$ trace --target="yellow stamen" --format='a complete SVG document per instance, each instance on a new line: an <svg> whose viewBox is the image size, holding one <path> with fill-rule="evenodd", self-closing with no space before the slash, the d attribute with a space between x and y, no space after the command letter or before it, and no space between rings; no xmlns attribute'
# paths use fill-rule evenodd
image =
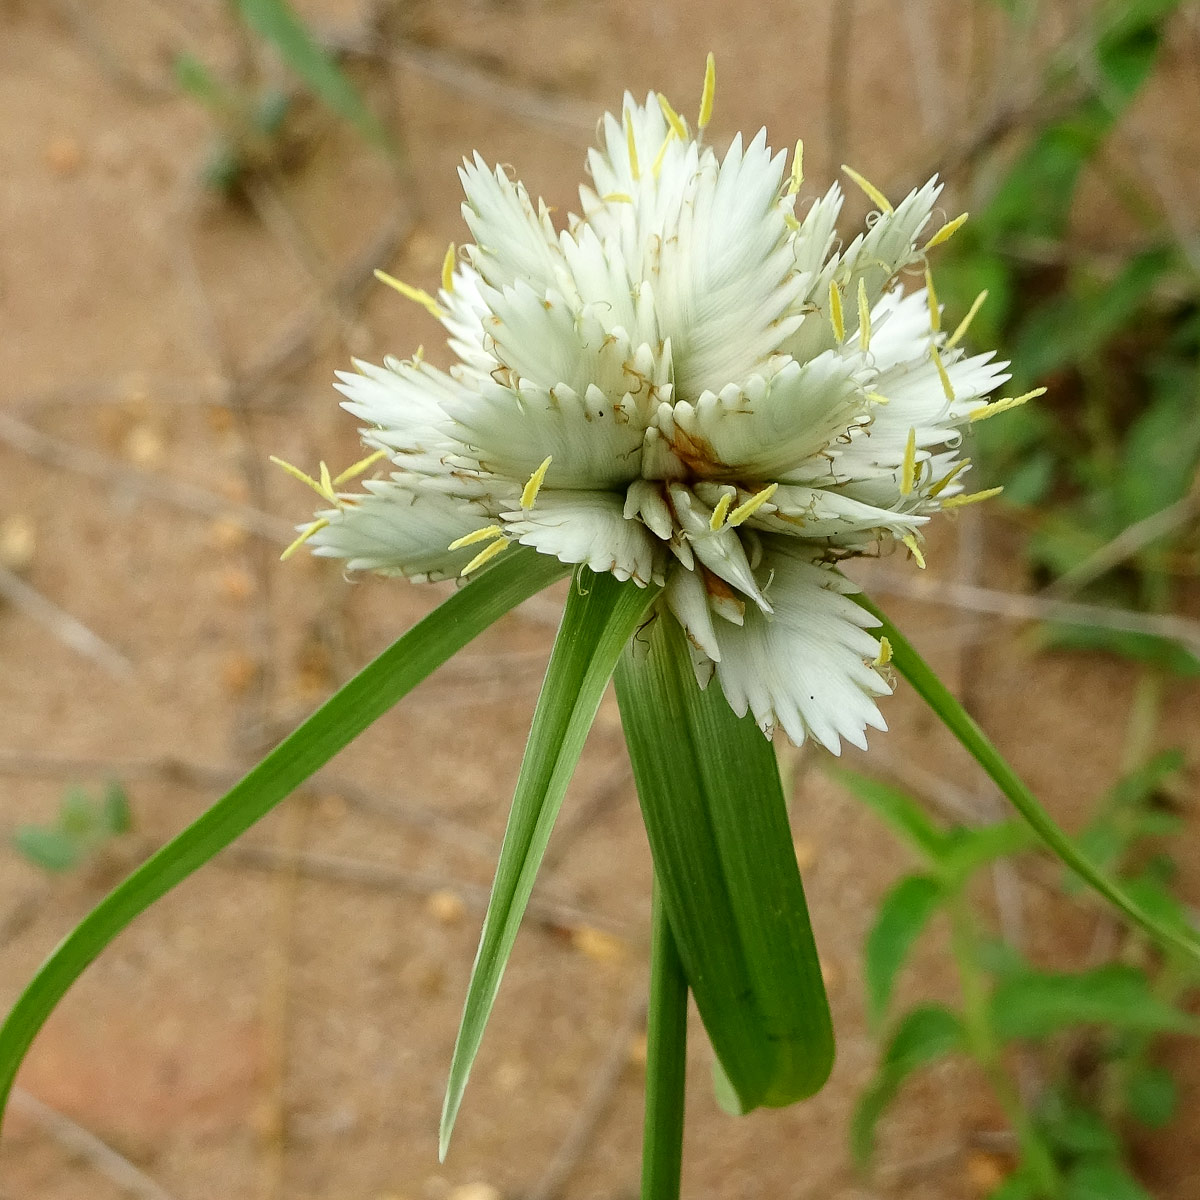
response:
<svg viewBox="0 0 1200 1200"><path fill-rule="evenodd" d="M798 193L802 185L803 179L803 140L798 140L795 147L789 184L786 191L786 195L794 195Z"/></svg>
<svg viewBox="0 0 1200 1200"><path fill-rule="evenodd" d="M970 465L971 460L967 458L957 463L948 473L930 487L927 493L929 499L935 498L963 471Z"/></svg>
<svg viewBox="0 0 1200 1200"><path fill-rule="evenodd" d="M783 215L785 223L790 230L797 232L802 228L801 223L792 212L784 211Z"/></svg>
<svg viewBox="0 0 1200 1200"><path fill-rule="evenodd" d="M404 283L381 270L375 269L374 277L406 298L419 304L434 316L440 319L446 315L442 308L433 297L423 290Z"/></svg>
<svg viewBox="0 0 1200 1200"><path fill-rule="evenodd" d="M919 569L925 569L926 564L924 556L914 534L908 534L902 538L903 544L907 547L915 560Z"/></svg>
<svg viewBox="0 0 1200 1200"><path fill-rule="evenodd" d="M502 536L488 545L465 566L460 573L460 577L465 577L507 549L510 543L506 538Z"/></svg>
<svg viewBox="0 0 1200 1200"><path fill-rule="evenodd" d="M778 488L779 483L772 483L733 510L729 517L728 524L733 527L739 526L743 523L769 501Z"/></svg>
<svg viewBox="0 0 1200 1200"><path fill-rule="evenodd" d="M865 353L869 348L871 332L871 317L864 278L860 277L858 284L859 337L861 350Z"/></svg>
<svg viewBox="0 0 1200 1200"><path fill-rule="evenodd" d="M319 477L321 493L332 500L336 503L336 495L333 489L332 479L328 468L325 462L321 461L319 464Z"/></svg>
<svg viewBox="0 0 1200 1200"><path fill-rule="evenodd" d="M832 328L839 343L845 340L845 330L841 294L836 281L831 281L829 291L830 317Z"/></svg>
<svg viewBox="0 0 1200 1200"><path fill-rule="evenodd" d="M986 419L1018 407L1033 399L1045 394L1047 388L1041 387L1018 396L1003 398L993 402L985 407L972 412L969 419L974 422Z"/></svg>
<svg viewBox="0 0 1200 1200"><path fill-rule="evenodd" d="M722 528L733 498L733 493L727 492L719 498L710 518L710 529L716 532Z"/></svg>
<svg viewBox="0 0 1200 1200"><path fill-rule="evenodd" d="M932 359L937 369L944 393L947 400L953 402L956 398L952 384L937 347L931 344L930 350Z"/></svg>
<svg viewBox="0 0 1200 1200"><path fill-rule="evenodd" d="M704 83L701 103L697 123L700 130L705 129L711 120L714 105L716 81L715 60L713 53L709 52L707 57Z"/></svg>
<svg viewBox="0 0 1200 1200"><path fill-rule="evenodd" d="M633 199L628 193L618 192L612 192L603 196L602 200L607 203L624 203L633 204Z"/></svg>
<svg viewBox="0 0 1200 1200"><path fill-rule="evenodd" d="M985 288L979 294L974 301L965 316L945 343L945 348L950 349L957 345L967 331L975 317L988 297L988 292Z"/></svg>
<svg viewBox="0 0 1200 1200"><path fill-rule="evenodd" d="M294 478L308 486L324 499L336 504L336 498L331 487L324 486L324 481L319 482L293 465L274 456L270 456L270 460ZM324 474L326 482L328 479L327 467Z"/></svg>
<svg viewBox="0 0 1200 1200"><path fill-rule="evenodd" d="M889 399L877 391L869 391L865 393L866 399L878 405L886 405L890 403Z"/></svg>
<svg viewBox="0 0 1200 1200"><path fill-rule="evenodd" d="M997 486L973 493L953 496L945 500L942 505L943 509L960 507L989 499L999 494L1004 490L1003 486Z"/></svg>
<svg viewBox="0 0 1200 1200"><path fill-rule="evenodd" d="M657 93L657 99L664 116L673 132L681 140L687 140L687 128L685 123L667 99L663 93Z"/></svg>
<svg viewBox="0 0 1200 1200"><path fill-rule="evenodd" d="M451 241L444 257L442 267L442 287L445 292L453 293L453 273L456 260L456 244Z"/></svg>
<svg viewBox="0 0 1200 1200"><path fill-rule="evenodd" d="M455 540L448 546L448 550L453 551L478 542L502 535L503 531L499 525L493 524L471 532Z"/></svg>
<svg viewBox="0 0 1200 1200"><path fill-rule="evenodd" d="M926 266L925 277L931 330L936 333L941 329L941 312L931 272Z"/></svg>
<svg viewBox="0 0 1200 1200"><path fill-rule="evenodd" d="M879 652L872 665L878 667L884 666L891 661L893 652L889 639L885 636L881 636L879 640L880 648Z"/></svg>
<svg viewBox="0 0 1200 1200"><path fill-rule="evenodd" d="M389 456L389 450L381 449L353 464L332 480L333 486L338 486L364 473L372 467L380 460Z"/></svg>
<svg viewBox="0 0 1200 1200"><path fill-rule="evenodd" d="M316 533L330 524L328 519L322 518L308 525L300 534L280 555L280 561L286 561L308 540Z"/></svg>
<svg viewBox="0 0 1200 1200"><path fill-rule="evenodd" d="M910 428L902 461L899 488L900 494L906 496L911 494L914 488L916 480L916 428Z"/></svg>
<svg viewBox="0 0 1200 1200"><path fill-rule="evenodd" d="M628 108L624 114L624 120L626 136L627 150L631 174L634 181L638 181L641 175L632 118Z"/></svg>
<svg viewBox="0 0 1200 1200"><path fill-rule="evenodd" d="M883 213L890 214L894 212L893 206L883 193L862 175L844 163L841 168L851 179Z"/></svg>
<svg viewBox="0 0 1200 1200"><path fill-rule="evenodd" d="M547 456L531 475L522 492L520 503L521 508L525 510L532 509L542 485L553 456Z"/></svg>
<svg viewBox="0 0 1200 1200"><path fill-rule="evenodd" d="M669 146L676 136L674 129L672 127L668 132L656 156L652 165L652 174L655 179L659 178L663 162Z"/></svg>
<svg viewBox="0 0 1200 1200"><path fill-rule="evenodd" d="M925 245L922 252L926 251L944 243L967 221L969 213L964 213L946 223L932 235Z"/></svg>

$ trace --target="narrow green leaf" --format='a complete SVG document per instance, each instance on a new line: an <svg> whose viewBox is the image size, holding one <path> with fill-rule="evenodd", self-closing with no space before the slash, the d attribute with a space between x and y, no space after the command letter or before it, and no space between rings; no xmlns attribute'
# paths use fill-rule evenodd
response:
<svg viewBox="0 0 1200 1200"><path fill-rule="evenodd" d="M207 812L153 856L103 900L62 942L20 997L0 1031L0 1107L1 1111L18 1068L37 1031L74 981L97 956L138 914L235 840L442 663L509 610L566 573L556 559L519 549L508 553L426 617L335 694Z"/></svg>
<svg viewBox="0 0 1200 1200"><path fill-rule="evenodd" d="M247 25L274 44L285 61L329 108L352 124L366 140L392 153L395 149L391 138L379 120L364 103L357 89L335 60L319 45L287 0L237 0L237 7Z"/></svg>
<svg viewBox="0 0 1200 1200"><path fill-rule="evenodd" d="M105 832L114 836L129 832L133 828L132 814L126 792L119 782L111 781L104 792L102 809L103 827Z"/></svg>
<svg viewBox="0 0 1200 1200"><path fill-rule="evenodd" d="M1198 1032L1198 1022L1156 995L1146 974L1133 966L1110 964L1081 973L1024 972L1010 976L998 983L991 997L991 1020L998 1036L1005 1040L1040 1038L1084 1024L1097 1024L1134 1032Z"/></svg>
<svg viewBox="0 0 1200 1200"><path fill-rule="evenodd" d="M866 804L928 861L938 862L949 847L947 835L932 821L919 803L904 790L871 777L843 768L830 769L831 777L859 800Z"/></svg>
<svg viewBox="0 0 1200 1200"><path fill-rule="evenodd" d="M454 1051L441 1119L440 1155L444 1159L465 1088L555 820L585 740L623 647L641 624L658 591L581 568L568 599L535 712L511 808Z"/></svg>
<svg viewBox="0 0 1200 1200"><path fill-rule="evenodd" d="M1174 948L1200 962L1200 943L1193 932L1164 922L1141 906L1121 887L1081 854L1077 846L1056 824L972 719L899 631L873 603L860 596L857 601L881 621L880 633L888 637L897 669L978 762L1043 841L1061 860L1160 944Z"/></svg>
<svg viewBox="0 0 1200 1200"><path fill-rule="evenodd" d="M873 1027L878 1027L884 1018L897 975L917 939L940 902L945 898L943 887L936 879L921 874L902 878L883 900L866 942L864 966L869 1019Z"/></svg>
<svg viewBox="0 0 1200 1200"><path fill-rule="evenodd" d="M750 718L736 719L716 684L701 692L696 684L684 635L674 620L658 619L625 651L616 673L617 695L662 899L700 1013L716 1053L744 1112L759 1105L783 1106L818 1091L831 1070L834 1046L828 1006L806 907L774 751Z"/></svg>
<svg viewBox="0 0 1200 1200"><path fill-rule="evenodd" d="M850 1135L852 1152L860 1166L867 1166L874 1150L875 1132L879 1120L909 1075L939 1058L965 1048L965 1034L959 1018L943 1006L925 1005L910 1011L903 1019L892 1036L874 1080L860 1099L852 1119Z"/></svg>

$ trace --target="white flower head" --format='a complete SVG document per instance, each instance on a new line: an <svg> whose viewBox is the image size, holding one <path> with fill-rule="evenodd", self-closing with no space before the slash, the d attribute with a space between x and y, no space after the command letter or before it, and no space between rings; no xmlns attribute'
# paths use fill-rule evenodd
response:
<svg viewBox="0 0 1200 1200"><path fill-rule="evenodd" d="M961 431L969 421L1013 403L984 400L1007 376L992 354L970 356L943 330L931 279L906 293L901 285L960 221L926 234L941 186L934 179L893 206L858 174L847 172L877 205L864 232L839 249L834 230L843 197L837 183L810 204L799 204L802 159L770 150L763 130L747 145L737 136L723 158L702 141L711 99L712 68L694 133L663 97L626 98L620 117L605 115L578 215L556 230L546 206L477 155L460 169L472 243L448 257L438 298L396 284L442 319L458 362L446 373L417 358L338 374L346 408L365 423L363 437L395 470L347 495L324 473L320 490L330 504L304 532L317 554L347 559L349 567L435 580L469 573L513 543L640 584L663 585L660 616L683 625L702 684L715 673L732 708L771 732L778 724L796 744L810 735L836 753L842 738L863 747L866 727L886 728L874 700L891 690L878 669L887 656L837 563L897 541L921 562L921 527L937 509L964 501Z"/></svg>

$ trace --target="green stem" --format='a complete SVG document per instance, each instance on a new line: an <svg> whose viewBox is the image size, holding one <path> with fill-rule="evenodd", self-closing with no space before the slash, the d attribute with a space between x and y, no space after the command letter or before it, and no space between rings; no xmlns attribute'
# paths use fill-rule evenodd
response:
<svg viewBox="0 0 1200 1200"><path fill-rule="evenodd" d="M641 1200L679 1200L685 1104L687 981L660 894L656 886L653 900L650 992L647 1032L646 1097Z"/></svg>
<svg viewBox="0 0 1200 1200"><path fill-rule="evenodd" d="M985 1074L1016 1136L1022 1160L1027 1165L1043 1196L1054 1198L1062 1195L1063 1181L1052 1154L1021 1101L1019 1094L1005 1070L1001 1042L993 1026L986 978L979 964L979 937L966 897L959 890L949 904L953 947L963 1000L964 1021L970 1053Z"/></svg>

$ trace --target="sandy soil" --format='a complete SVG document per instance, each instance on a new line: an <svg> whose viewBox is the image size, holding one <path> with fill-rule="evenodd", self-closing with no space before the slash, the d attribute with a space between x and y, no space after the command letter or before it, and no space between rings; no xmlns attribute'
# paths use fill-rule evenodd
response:
<svg viewBox="0 0 1200 1200"><path fill-rule="evenodd" d="M414 3L396 27L397 62L362 70L370 94L393 99L414 172L404 186L343 127L320 128L303 159L251 208L221 204L196 183L212 124L169 84L170 57L183 47L228 66L236 47L215 3L103 0L91 6L0 1L0 420L0 520L33 534L24 578L128 659L129 671L80 655L19 607L0 607L0 830L51 818L67 783L125 782L137 829L85 871L54 880L0 848L0 1005L7 1006L48 950L134 862L194 818L252 758L445 593L370 579L348 585L330 563L274 560L311 498L264 460L347 463L357 456L354 423L337 409L329 378L353 354L441 352L434 322L379 287L340 301L338 288L377 264L431 287L447 242L463 238L454 166L470 150L515 165L532 190L569 209L591 123L624 89L660 88L690 107L709 47L719 51L718 139L766 122L780 145L803 135L816 184L845 158L893 190L935 167L1006 88L1019 95L1023 47L1000 45L992 16L965 22L949 0L914 7L935 18L914 43L899 5L861 0L847 30L831 29L829 3L468 2ZM487 886L555 618L549 596L505 619L346 752L318 781L134 925L90 970L40 1036L20 1080L23 1092L90 1130L177 1199L482 1200L502 1196L626 1197L636 1194L649 862L613 704L606 701L557 830L533 915L512 959L446 1166L436 1163L436 1117ZM855 1175L843 1131L877 1054L863 1022L859 952L875 904L907 860L808 755L793 757L795 829L840 1035L833 1082L810 1104L733 1121L715 1108L701 1028L692 1040L685 1194L729 1200L965 1200L982 1195L1003 1165L977 1138L1000 1123L970 1070L942 1066L913 1083L885 1127L877 1176ZM1018 533L998 513L943 529L931 548L928 598L892 606L1048 805L1071 825L1117 772L1134 677L1126 666L1098 658L1033 656L1015 628L935 605L937 578L1023 589ZM46 1112L17 1103L0 1149L3 1200L113 1200L122 1194L92 1155L70 1151ZM984 814L995 799L911 694L887 704L892 730L866 765L881 773L952 780ZM1199 1195L1200 1070L1185 1069L1184 1120L1146 1147L1146 1177L1166 1200ZM1082 962L1097 919L1029 887L1021 895L1028 951L1042 961ZM1200 691L1174 689L1161 743L1186 745L1194 780ZM905 978L905 995L953 995L939 930ZM327 29L358 37L366 15L349 1L301 6ZM1193 87L1185 28L1155 88ZM549 1173L576 1121L597 1114L560 1187ZM1157 145L1183 179L1196 138L1170 125ZM1160 124L1153 88L1126 137ZM1080 233L1094 247L1121 235L1099 221ZM853 56L829 71L830 43L843 37ZM878 584L909 568L895 559L877 566ZM1030 36L1040 43L1062 35L1057 17Z"/></svg>

